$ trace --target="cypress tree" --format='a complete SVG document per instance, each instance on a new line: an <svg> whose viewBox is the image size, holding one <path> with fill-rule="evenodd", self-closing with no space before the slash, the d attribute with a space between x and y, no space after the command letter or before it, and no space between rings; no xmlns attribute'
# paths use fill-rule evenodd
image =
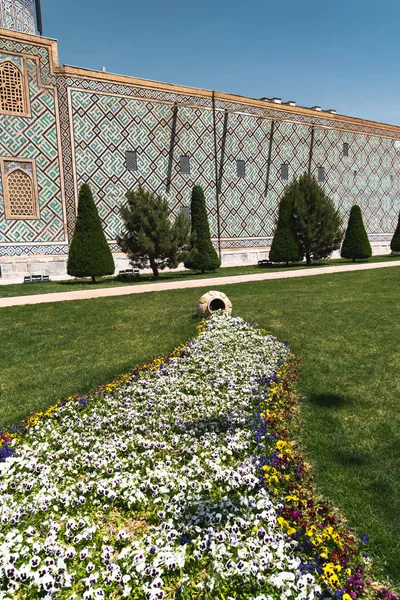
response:
<svg viewBox="0 0 400 600"><path fill-rule="evenodd" d="M343 258L352 259L354 263L356 259L366 259L372 256L372 252L371 247L363 222L361 210L358 205L353 205L351 209L347 228L341 251L341 257Z"/></svg>
<svg viewBox="0 0 400 600"><path fill-rule="evenodd" d="M80 189L78 199L78 213L73 238L69 250L67 266L67 270L68 274L76 277L91 277L94 283L96 276L112 275L115 269L114 262L110 248L106 240L102 227L101 221L97 211L89 185L83 184Z"/></svg>
<svg viewBox="0 0 400 600"><path fill-rule="evenodd" d="M204 194L202 187L196 184L192 189L191 204L191 233L190 238L189 251L184 263L186 268L197 270L202 272L216 270L220 265L220 260L212 244Z"/></svg>
<svg viewBox="0 0 400 600"><path fill-rule="evenodd" d="M269 255L269 260L273 262L294 262L301 261L303 257L296 234L292 202L290 196L284 196L281 200L279 206L279 212L277 224Z"/></svg>
<svg viewBox="0 0 400 600"><path fill-rule="evenodd" d="M400 213L397 226L391 241L390 246L391 250L395 253L399 253L400 251Z"/></svg>

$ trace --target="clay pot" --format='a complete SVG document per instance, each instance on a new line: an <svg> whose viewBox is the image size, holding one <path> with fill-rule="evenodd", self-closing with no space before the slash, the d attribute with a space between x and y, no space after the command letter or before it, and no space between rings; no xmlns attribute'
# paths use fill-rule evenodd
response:
<svg viewBox="0 0 400 600"><path fill-rule="evenodd" d="M212 290L203 295L198 301L197 310L200 315L206 318L210 317L215 311L222 310L229 314L232 312L232 304L228 298L224 293L217 291Z"/></svg>

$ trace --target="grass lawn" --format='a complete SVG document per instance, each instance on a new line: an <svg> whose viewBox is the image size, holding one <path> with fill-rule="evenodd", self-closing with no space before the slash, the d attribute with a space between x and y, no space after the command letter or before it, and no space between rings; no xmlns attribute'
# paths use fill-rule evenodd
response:
<svg viewBox="0 0 400 600"><path fill-rule="evenodd" d="M51 281L46 283L26 284L21 283L15 284L0 285L0 298L57 292L62 292L102 288L138 285L157 282L184 281L190 279L205 279L211 277L222 277L265 272L283 271L297 269L308 269L304 261L300 263L293 263L288 267L279 264L263 267L256 265L250 265L220 268L215 272L202 274L191 270L161 272L158 280L154 279L153 274L142 274L138 280L130 281L120 281L116 277L100 278L93 284L90 279L73 279L62 281ZM383 255L385 256L375 256L368 260L356 262L364 263L379 262L388 262L400 260L400 256ZM314 267L343 265L351 264L351 261L343 259L332 259L323 262L313 264Z"/></svg>
<svg viewBox="0 0 400 600"><path fill-rule="evenodd" d="M400 354L398 350L400 334L400 305L398 301L400 270L395 268L306 278L230 285L224 289L233 303L234 313L252 321L257 321L282 339L288 340L295 353L303 359L301 391L305 396L303 438L321 490L339 506L357 532L371 535L370 547L385 566L385 572L400 587ZM83 393L153 355L165 353L194 334L197 321L193 308L205 289L181 290L134 296L6 308L1 310L0 337L0 425L18 421L32 410L40 410L62 396L76 392Z"/></svg>

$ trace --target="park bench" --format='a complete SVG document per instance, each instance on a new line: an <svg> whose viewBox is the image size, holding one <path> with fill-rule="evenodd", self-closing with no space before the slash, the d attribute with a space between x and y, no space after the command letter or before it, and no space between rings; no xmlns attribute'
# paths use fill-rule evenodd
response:
<svg viewBox="0 0 400 600"><path fill-rule="evenodd" d="M49 276L50 275L31 275L27 276L24 276L24 283L39 283L48 282L50 281Z"/></svg>
<svg viewBox="0 0 400 600"><path fill-rule="evenodd" d="M269 267L273 266L273 263L268 259L258 260L258 266L263 267Z"/></svg>
<svg viewBox="0 0 400 600"><path fill-rule="evenodd" d="M132 280L140 277L140 274L139 269L135 268L136 269L128 269L119 271L118 278L124 280L128 280L132 279Z"/></svg>

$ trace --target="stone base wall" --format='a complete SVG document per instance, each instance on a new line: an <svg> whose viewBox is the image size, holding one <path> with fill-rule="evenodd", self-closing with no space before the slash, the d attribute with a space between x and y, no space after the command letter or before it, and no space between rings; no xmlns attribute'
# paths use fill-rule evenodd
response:
<svg viewBox="0 0 400 600"><path fill-rule="evenodd" d="M66 279L70 277L67 274L67 257L36 256L32 257L4 257L0 258L0 283L14 283L23 282L24 276L29 275L49 275L51 279ZM255 249L228 249L222 251L222 267L250 265L256 265L259 260L268 259L270 247ZM371 242L373 255L387 255L391 252L389 243L383 243ZM114 256L114 260L116 268L115 274L124 269L131 268L128 258L123 255L119 254ZM333 258L339 258L341 253L337 252L333 253ZM144 272L151 272L149 268ZM183 269L183 264L179 269Z"/></svg>
<svg viewBox="0 0 400 600"><path fill-rule="evenodd" d="M51 279L68 279L67 268L67 256L60 257L44 256L35 256L31 257L0 257L0 283L13 282L23 282L24 277L28 275L49 275ZM116 267L116 274L121 270L131 268L128 259L122 255L114 255L114 260Z"/></svg>

